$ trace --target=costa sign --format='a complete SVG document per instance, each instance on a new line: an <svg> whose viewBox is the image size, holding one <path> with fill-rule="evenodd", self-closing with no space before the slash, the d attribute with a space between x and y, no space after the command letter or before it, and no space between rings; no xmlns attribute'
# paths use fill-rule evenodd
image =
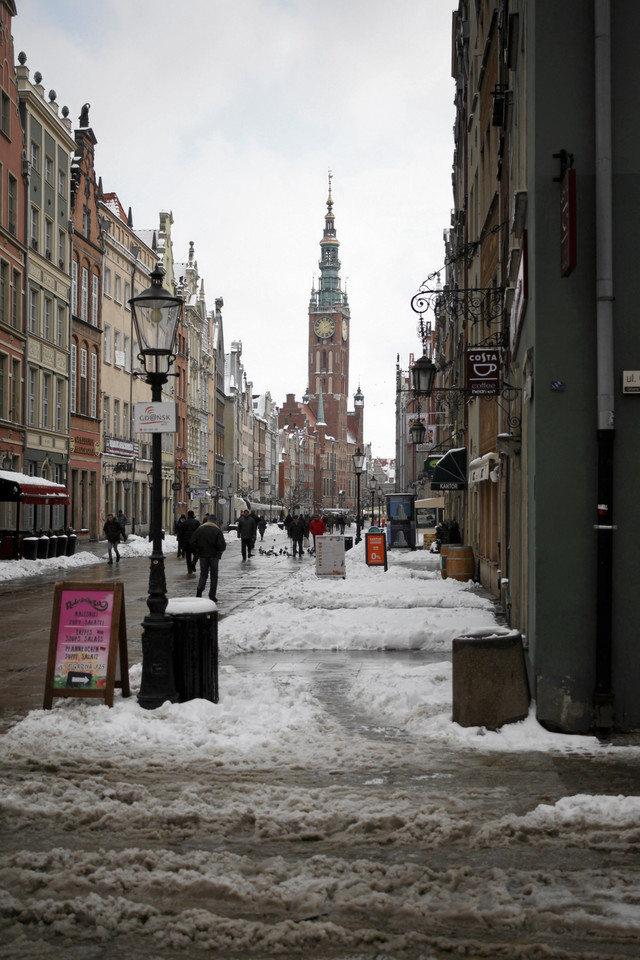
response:
<svg viewBox="0 0 640 960"><path fill-rule="evenodd" d="M469 393L473 396L483 395L487 396L498 395L500 391L500 371L501 353L499 348L472 347L467 349L466 360L466 380Z"/></svg>

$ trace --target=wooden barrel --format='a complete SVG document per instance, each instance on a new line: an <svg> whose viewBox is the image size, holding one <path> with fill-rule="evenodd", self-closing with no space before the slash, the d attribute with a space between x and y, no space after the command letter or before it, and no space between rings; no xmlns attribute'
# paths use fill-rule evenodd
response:
<svg viewBox="0 0 640 960"><path fill-rule="evenodd" d="M449 544L447 548L446 570L446 574L449 578L461 581L468 581L474 578L475 570L475 566L473 550L471 546L456 544Z"/></svg>
<svg viewBox="0 0 640 960"><path fill-rule="evenodd" d="M449 544L441 544L440 548L440 552L441 574L442 579L447 579L447 553L449 548Z"/></svg>

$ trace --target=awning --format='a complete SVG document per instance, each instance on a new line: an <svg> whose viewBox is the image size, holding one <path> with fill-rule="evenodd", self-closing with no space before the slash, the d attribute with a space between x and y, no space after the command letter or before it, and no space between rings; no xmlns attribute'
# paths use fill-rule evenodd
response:
<svg viewBox="0 0 640 960"><path fill-rule="evenodd" d="M0 471L0 502L14 502L33 505L66 505L70 503L68 492L64 486L42 478L34 477L11 471Z"/></svg>
<svg viewBox="0 0 640 960"><path fill-rule="evenodd" d="M473 460L469 465L469 484L473 484L479 482L489 479L492 462L498 461L498 453L491 452Z"/></svg>
<svg viewBox="0 0 640 960"><path fill-rule="evenodd" d="M460 490L465 488L467 484L467 448L457 448L448 451L436 465L431 482L431 490Z"/></svg>

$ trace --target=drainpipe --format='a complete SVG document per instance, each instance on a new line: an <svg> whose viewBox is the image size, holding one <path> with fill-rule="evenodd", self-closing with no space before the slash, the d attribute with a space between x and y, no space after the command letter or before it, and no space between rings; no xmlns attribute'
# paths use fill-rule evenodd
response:
<svg viewBox="0 0 640 960"><path fill-rule="evenodd" d="M612 686L612 611L613 509L613 456L615 433L613 343L612 142L611 117L611 25L610 0L594 0L595 49L595 115L596 165L595 174L596 242L597 396L598 485L597 494L597 555L596 676L594 696L595 727L598 735L607 735L614 726L614 696Z"/></svg>

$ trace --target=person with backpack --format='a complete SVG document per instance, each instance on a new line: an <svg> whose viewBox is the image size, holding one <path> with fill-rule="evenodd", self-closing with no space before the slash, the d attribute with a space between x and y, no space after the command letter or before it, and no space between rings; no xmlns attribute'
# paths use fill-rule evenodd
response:
<svg viewBox="0 0 640 960"><path fill-rule="evenodd" d="M200 574L195 597L201 597L209 577L209 597L212 601L217 602L217 590L219 561L226 548L226 542L222 531L214 521L207 517L197 528L190 538L190 548L196 552L199 558Z"/></svg>

